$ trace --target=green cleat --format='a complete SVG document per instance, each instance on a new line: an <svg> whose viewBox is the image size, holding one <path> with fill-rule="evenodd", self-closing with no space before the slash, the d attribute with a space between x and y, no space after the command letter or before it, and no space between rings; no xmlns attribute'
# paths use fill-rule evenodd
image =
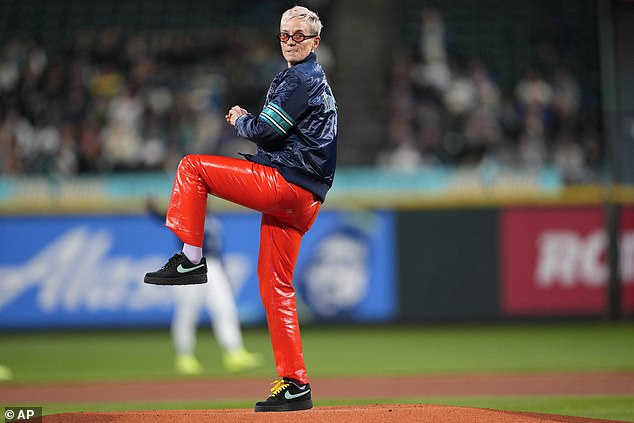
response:
<svg viewBox="0 0 634 423"><path fill-rule="evenodd" d="M199 362L194 355L180 355L176 357L174 365L175 369L179 374L186 375L197 375L202 373L203 371L202 365Z"/></svg>
<svg viewBox="0 0 634 423"><path fill-rule="evenodd" d="M264 359L260 354L247 352L244 348L223 354L223 363L227 371L232 372L238 372L247 371L259 367L264 363Z"/></svg>
<svg viewBox="0 0 634 423"><path fill-rule="evenodd" d="M0 381L11 381L13 378L13 374L12 370L8 367L3 365L0 365Z"/></svg>

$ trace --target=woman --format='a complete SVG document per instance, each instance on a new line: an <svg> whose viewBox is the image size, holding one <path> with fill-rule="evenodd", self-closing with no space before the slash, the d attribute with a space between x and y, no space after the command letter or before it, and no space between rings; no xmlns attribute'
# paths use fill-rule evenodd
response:
<svg viewBox="0 0 634 423"><path fill-rule="evenodd" d="M292 278L302 237L310 229L333 182L336 164L337 134L337 110L335 100L323 70L316 60L315 50L319 46L322 24L317 14L303 7L293 7L282 14L278 39L288 67L277 75L270 85L262 111L254 116L239 106L232 107L226 116L227 122L236 128L237 134L257 144L257 154L244 156L247 160L205 155L188 155L179 163L165 223L184 243L182 252L174 255L161 270L146 274L144 282L162 285L206 283L206 263L202 255L203 233L207 194L262 212L258 264L258 277L260 293L265 310L278 374L281 380L275 382L269 398L255 404L255 411L292 411L312 408L311 392L303 356Z"/></svg>

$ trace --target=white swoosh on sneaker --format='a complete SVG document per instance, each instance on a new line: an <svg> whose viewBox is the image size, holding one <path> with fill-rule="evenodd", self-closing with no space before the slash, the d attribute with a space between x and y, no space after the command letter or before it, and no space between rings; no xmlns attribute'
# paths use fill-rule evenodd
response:
<svg viewBox="0 0 634 423"><path fill-rule="evenodd" d="M182 264L179 264L176 270L177 270L178 273L187 273L202 267L204 266L204 264L200 264L196 266L189 268L184 268Z"/></svg>
<svg viewBox="0 0 634 423"><path fill-rule="evenodd" d="M310 392L310 389L306 390L297 394L291 394L290 391L287 390L284 395L286 399L291 400L299 397L305 395Z"/></svg>

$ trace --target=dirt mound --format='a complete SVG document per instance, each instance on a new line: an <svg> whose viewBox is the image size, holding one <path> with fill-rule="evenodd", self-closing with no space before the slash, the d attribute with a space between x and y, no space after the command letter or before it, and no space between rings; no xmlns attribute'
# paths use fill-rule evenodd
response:
<svg viewBox="0 0 634 423"><path fill-rule="evenodd" d="M316 407L311 410L288 413L256 413L249 409L197 410L184 410L156 411L67 413L44 416L43 423L168 423L191 423L204 421L226 423L238 422L243 423L294 423L301 421L320 423L335 423L340 422L351 423L386 422L393 423L430 422L439 423L468 422L541 423L553 422L560 423L604 423L609 421L556 415L514 412L466 407L459 407L419 404L421 405L382 405L335 407Z"/></svg>

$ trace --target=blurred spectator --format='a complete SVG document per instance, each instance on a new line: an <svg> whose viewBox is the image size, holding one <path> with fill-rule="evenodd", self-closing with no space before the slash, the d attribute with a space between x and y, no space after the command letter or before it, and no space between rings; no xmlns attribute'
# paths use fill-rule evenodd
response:
<svg viewBox="0 0 634 423"><path fill-rule="evenodd" d="M398 52L395 57L392 69L393 75L390 97L390 120L388 128L389 145L379 154L378 164L384 168L410 170L419 167L423 161L420 146L413 140L413 125L415 112L411 81L412 61L410 55L405 52Z"/></svg>
<svg viewBox="0 0 634 423"><path fill-rule="evenodd" d="M418 168L424 164L423 156L420 152L412 143L410 139L406 138L401 138L396 142L397 144L391 150L381 153L378 160L378 164L383 168L406 172L414 170Z"/></svg>
<svg viewBox="0 0 634 423"><path fill-rule="evenodd" d="M77 151L76 127L71 123L63 123L60 129L60 138L58 151L56 153L54 168L55 173L65 176L73 175L77 173L79 165L79 161Z"/></svg>
<svg viewBox="0 0 634 423"><path fill-rule="evenodd" d="M584 153L580 145L576 143L569 137L565 135L562 135L555 140L553 154L553 164L559 171L564 182L568 184L578 184L586 181L586 175L584 159Z"/></svg>
<svg viewBox="0 0 634 423"><path fill-rule="evenodd" d="M543 113L542 104L535 102L530 102L525 104L524 111L523 130L519 137L518 152L518 160L520 165L527 168L538 169L546 165L547 158L545 122L543 118Z"/></svg>
<svg viewBox="0 0 634 423"><path fill-rule="evenodd" d="M554 122L553 123L553 131L556 135L566 132L572 132L576 123L577 115L579 111L580 103L580 88L574 76L564 67L559 67L555 72L553 80L553 98L552 105Z"/></svg>
<svg viewBox="0 0 634 423"><path fill-rule="evenodd" d="M463 126L463 130L465 141L465 147L462 156L462 162L479 162L486 153L494 151L501 139L501 132L495 109L490 108L483 104L474 107L469 113Z"/></svg>
<svg viewBox="0 0 634 423"><path fill-rule="evenodd" d="M534 111L543 111L545 108L549 107L553 99L553 91L550 85L543 78L540 72L534 68L529 68L523 78L518 83L516 87L516 96L521 105L526 108L533 108Z"/></svg>
<svg viewBox="0 0 634 423"><path fill-rule="evenodd" d="M502 140L502 132L499 114L499 89L492 79L487 68L480 60L474 60L470 66L469 83L472 90L473 102L467 113L463 126L463 130L465 141L465 148L462 155L462 162L478 163L485 154L495 152Z"/></svg>
<svg viewBox="0 0 634 423"><path fill-rule="evenodd" d="M102 169L100 157L101 157L102 145L99 128L97 124L94 120L89 120L84 122L79 131L78 161L79 163L78 169L80 173L91 173L99 171Z"/></svg>
<svg viewBox="0 0 634 423"><path fill-rule="evenodd" d="M141 147L140 128L143 106L137 88L126 87L110 100L106 116L107 124L103 130L104 154L103 158L109 168L116 170L129 170L138 167L140 159Z"/></svg>
<svg viewBox="0 0 634 423"><path fill-rule="evenodd" d="M437 9L427 8L421 12L421 29L420 50L421 64L417 67L415 76L419 84L432 87L440 92L444 92L449 84L451 77L447 58L446 47L445 28L443 16Z"/></svg>
<svg viewBox="0 0 634 423"><path fill-rule="evenodd" d="M529 68L516 85L516 97L519 103L523 119L523 131L520 136L519 145L519 163L525 167L538 169L547 164L547 127L547 115L553 99L553 91L550 85L536 68Z"/></svg>
<svg viewBox="0 0 634 423"><path fill-rule="evenodd" d="M20 117L16 110L10 109L6 114L5 118L0 124L0 165L3 173L10 174L15 174L20 173L24 170L21 167L22 163L20 158L16 131Z"/></svg>

